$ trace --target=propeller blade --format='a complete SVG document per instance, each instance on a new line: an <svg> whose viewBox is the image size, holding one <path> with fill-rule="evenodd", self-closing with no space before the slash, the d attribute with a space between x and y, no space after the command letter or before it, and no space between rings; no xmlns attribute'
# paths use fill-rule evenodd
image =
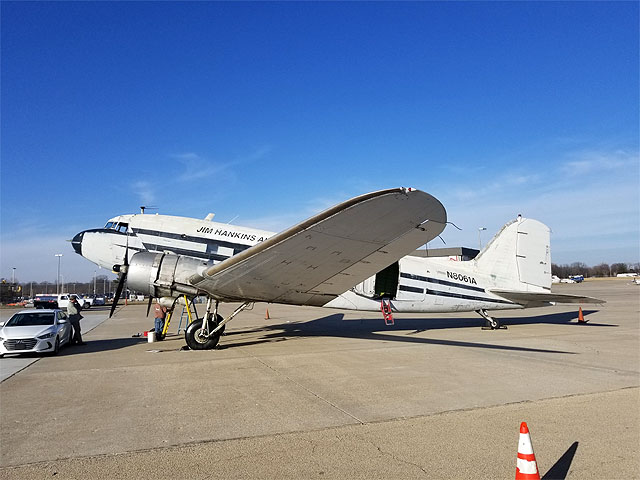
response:
<svg viewBox="0 0 640 480"><path fill-rule="evenodd" d="M149 296L149 300L148 303L146 316L148 317L150 312L151 304L152 306L153 297L151 296Z"/></svg>
<svg viewBox="0 0 640 480"><path fill-rule="evenodd" d="M117 306L117 304L120 298L126 279L126 271L120 275L120 279L117 287L112 305L109 317L110 318L112 317L115 310Z"/></svg>
<svg viewBox="0 0 640 480"><path fill-rule="evenodd" d="M120 268L120 277L119 281L110 312L109 318L111 318L116 308L126 281L126 279L128 268L128 233L127 231L126 244L123 264Z"/></svg>
<svg viewBox="0 0 640 480"><path fill-rule="evenodd" d="M127 237L127 241L125 249L124 261L123 264L124 266L128 266L128 235Z"/></svg>

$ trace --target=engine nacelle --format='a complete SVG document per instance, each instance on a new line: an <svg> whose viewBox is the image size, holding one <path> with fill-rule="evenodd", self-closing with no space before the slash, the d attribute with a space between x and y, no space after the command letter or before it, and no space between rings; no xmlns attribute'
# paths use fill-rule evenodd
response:
<svg viewBox="0 0 640 480"><path fill-rule="evenodd" d="M128 267L127 278L128 286L133 289L155 297L174 297L180 294L197 295L201 293L197 288L189 284L188 279L195 274L200 273L212 265L212 261L199 260L194 258L170 254L145 252L139 252L132 256Z"/></svg>

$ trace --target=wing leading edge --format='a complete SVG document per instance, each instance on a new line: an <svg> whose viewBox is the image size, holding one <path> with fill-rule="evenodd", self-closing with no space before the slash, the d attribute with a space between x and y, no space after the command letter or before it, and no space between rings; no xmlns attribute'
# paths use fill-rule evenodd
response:
<svg viewBox="0 0 640 480"><path fill-rule="evenodd" d="M424 192L413 189L398 188L369 193L350 199L308 219L190 278L192 284L221 300L261 301L321 306L440 234L446 226L446 210L436 198Z"/></svg>

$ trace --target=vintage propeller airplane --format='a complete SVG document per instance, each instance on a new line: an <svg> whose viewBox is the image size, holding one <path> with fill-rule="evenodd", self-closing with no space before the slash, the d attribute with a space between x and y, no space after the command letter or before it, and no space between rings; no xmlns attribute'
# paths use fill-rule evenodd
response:
<svg viewBox="0 0 640 480"><path fill-rule="evenodd" d="M440 235L447 223L446 209L435 197L413 188L397 188L364 194L341 203L277 234L261 230L213 222L213 213L202 219L142 213L113 217L103 228L81 231L72 240L74 251L96 264L119 273L119 282L111 311L112 316L126 281L130 288L143 292L154 298L173 310L179 297L204 295L208 298L204 317L191 322L185 332L186 342L191 349L208 349L216 346L227 322L254 302L265 302L382 312L387 323L393 323L392 312L438 312L475 311L485 319L489 328L500 328L499 322L486 311L544 306L560 303L605 303L595 298L551 293L550 230L537 220L520 218L508 223L473 260L455 262L440 258L423 258L414 250ZM240 306L224 319L218 313L219 302L240 302Z"/></svg>

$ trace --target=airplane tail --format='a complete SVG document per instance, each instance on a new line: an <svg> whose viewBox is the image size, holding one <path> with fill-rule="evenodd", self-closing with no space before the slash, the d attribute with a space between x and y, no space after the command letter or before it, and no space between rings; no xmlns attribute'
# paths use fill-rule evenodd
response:
<svg viewBox="0 0 640 480"><path fill-rule="evenodd" d="M478 270L489 275L494 283L494 288L514 291L535 292L551 291L550 228L536 220L519 217L506 224L486 246L475 259Z"/></svg>

